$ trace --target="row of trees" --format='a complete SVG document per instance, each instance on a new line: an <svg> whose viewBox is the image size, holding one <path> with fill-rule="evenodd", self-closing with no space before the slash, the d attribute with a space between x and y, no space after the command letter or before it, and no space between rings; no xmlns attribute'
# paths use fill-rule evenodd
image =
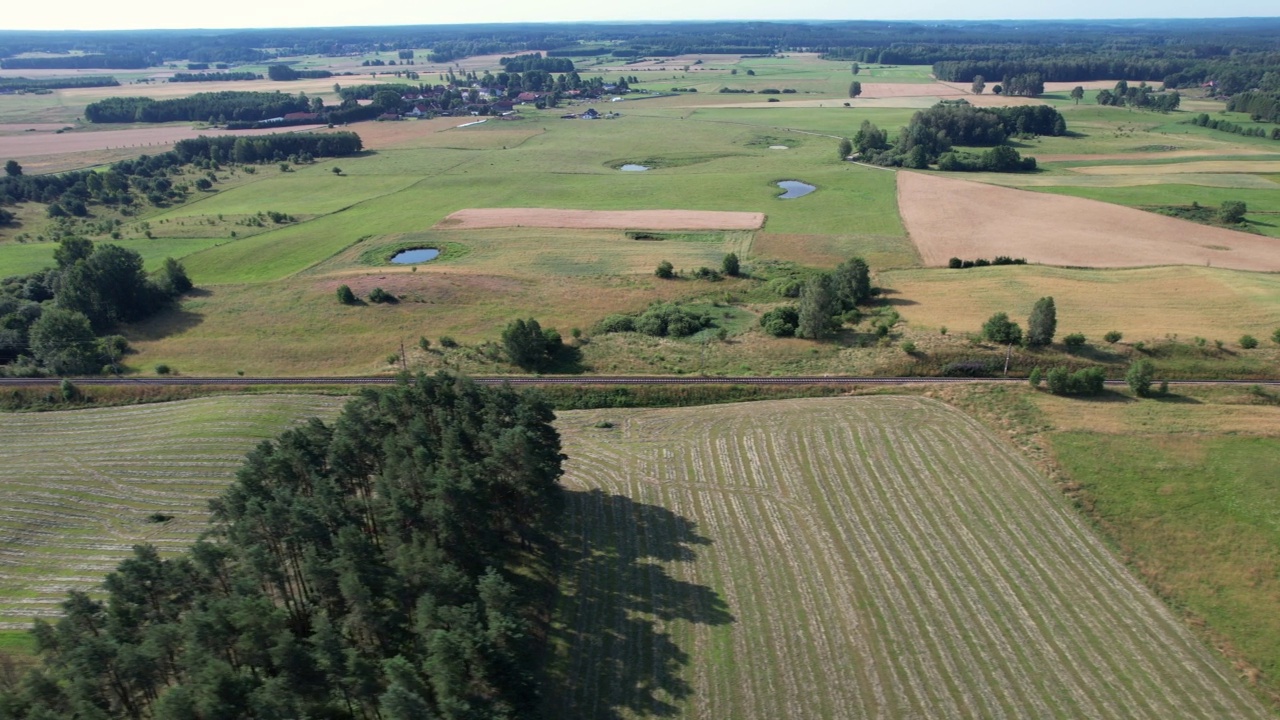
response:
<svg viewBox="0 0 1280 720"><path fill-rule="evenodd" d="M331 425L314 418L251 451L232 486L212 503L211 528L189 551L164 559L150 546L140 546L106 580L101 599L73 591L62 606L64 617L52 625L38 620L35 633L42 664L25 682L0 694L4 716L22 720L53 718L153 718L157 720L213 720L217 718L329 718L334 720L509 719L538 717L540 696L534 673L539 645L536 627L550 612L552 594L527 579L550 571L563 499L559 481L563 457L550 405L532 396L440 375L360 393ZM533 567L532 545L547 553L545 566Z"/></svg>
<svg viewBox="0 0 1280 720"><path fill-rule="evenodd" d="M251 72L235 72L208 72L186 73L176 73L169 78L168 82L175 83L247 81L263 79L261 75Z"/></svg>
<svg viewBox="0 0 1280 720"><path fill-rule="evenodd" d="M145 97L112 97L91 103L85 108L84 117L91 123L122 123L141 122L154 123L180 121L204 121L209 118L223 118L227 120L254 121L310 110L310 103L305 96L273 92L222 91L211 93L199 93L186 97L161 100Z"/></svg>
<svg viewBox="0 0 1280 720"><path fill-rule="evenodd" d="M119 86L119 82L112 76L96 75L98 76L81 76L65 78L39 78L33 79L20 77L12 78L0 78L0 91L14 91L19 92L77 88L110 87Z"/></svg>
<svg viewBox="0 0 1280 720"><path fill-rule="evenodd" d="M1255 126L1251 127L1243 125L1224 119L1213 118L1205 113L1201 113L1188 122L1194 125L1207 128L1240 135L1263 138L1268 137L1274 140L1280 140L1280 127L1271 129L1269 134L1265 128Z"/></svg>

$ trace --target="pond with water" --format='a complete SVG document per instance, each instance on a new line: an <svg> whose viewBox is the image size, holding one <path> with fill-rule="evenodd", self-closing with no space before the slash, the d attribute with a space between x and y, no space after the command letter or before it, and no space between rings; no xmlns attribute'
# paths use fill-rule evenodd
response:
<svg viewBox="0 0 1280 720"><path fill-rule="evenodd" d="M398 253L391 258L390 262L396 264L416 264L433 260L439 256L441 250L434 248L420 248L402 251Z"/></svg>
<svg viewBox="0 0 1280 720"><path fill-rule="evenodd" d="M793 180L788 180L775 183L786 192L778 196L779 199L791 199L801 197L811 193L816 190L816 186Z"/></svg>
<svg viewBox="0 0 1280 720"><path fill-rule="evenodd" d="M629 164L631 163L622 165L619 169L625 172L642 172L651 169L647 166L636 164Z"/></svg>

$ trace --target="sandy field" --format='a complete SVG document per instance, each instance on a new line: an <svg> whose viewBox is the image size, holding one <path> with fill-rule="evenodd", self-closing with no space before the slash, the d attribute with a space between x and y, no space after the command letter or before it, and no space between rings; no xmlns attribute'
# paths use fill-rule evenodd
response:
<svg viewBox="0 0 1280 720"><path fill-rule="evenodd" d="M1280 271L1280 256L1275 239L1203 225L1092 200L1037 193L912 172L898 172L898 200L901 217L926 266L946 266L950 257L990 259L998 255L1024 257L1031 263L1075 267L1135 267L1165 265L1200 265L1250 271Z"/></svg>
<svg viewBox="0 0 1280 720"><path fill-rule="evenodd" d="M176 141L201 136L228 135L247 136L313 130L324 126L294 126L272 129L229 131L213 129L199 129L187 126L164 125L153 128L144 128L124 130L77 131L58 134L51 132L32 132L15 135L0 135L0 157L17 159L58 154L122 148L150 148L149 152L163 152L169 150Z"/></svg>
<svg viewBox="0 0 1280 720"><path fill-rule="evenodd" d="M676 210L599 211L531 208L478 208L461 210L451 214L436 225L436 229L467 229L517 227L536 227L582 229L704 230L752 230L760 228L765 220L764 213L712 211Z"/></svg>

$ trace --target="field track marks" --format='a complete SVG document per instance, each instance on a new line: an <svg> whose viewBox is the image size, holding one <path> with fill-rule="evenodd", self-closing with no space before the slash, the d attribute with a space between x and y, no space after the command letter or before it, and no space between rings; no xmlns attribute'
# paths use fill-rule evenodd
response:
<svg viewBox="0 0 1280 720"><path fill-rule="evenodd" d="M68 589L93 591L135 544L151 543L164 553L180 552L204 530L208 504L232 479L248 450L301 419L314 415L333 416L343 399L304 395L266 396L212 397L179 402L73 411L0 415L0 485L7 501L0 511L0 628L27 628L34 617L55 617ZM157 512L172 519L153 523L148 517Z"/></svg>
<svg viewBox="0 0 1280 720"><path fill-rule="evenodd" d="M573 680L565 694L548 699L549 715L591 718L687 717L692 718L1266 718L1268 713L1222 660L1205 647L1122 566L1031 466L977 423L940 403L917 398L865 397L777 401L683 409L562 412L572 547L564 565L566 591L558 610L558 669Z"/></svg>

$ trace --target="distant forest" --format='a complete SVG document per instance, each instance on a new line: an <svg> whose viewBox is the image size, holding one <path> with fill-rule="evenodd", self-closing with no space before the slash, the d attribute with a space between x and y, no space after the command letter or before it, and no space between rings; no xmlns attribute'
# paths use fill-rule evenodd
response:
<svg viewBox="0 0 1280 720"><path fill-rule="evenodd" d="M198 63L247 63L300 54L341 55L429 48L428 61L445 62L480 53L520 54L542 49L553 57L661 57L689 53L733 53L755 55L804 51L821 53L829 59L853 62L932 65L940 80L969 83L978 74L989 80L1036 73L1046 82L1121 79L1161 82L1172 88L1212 84L1225 96L1259 87L1268 73L1280 76L1280 19L1243 19L973 22L696 22L632 24L495 24L381 27L179 31L50 32L0 31L0 66L6 69L141 68L182 60ZM54 54L42 57L14 57L30 53Z"/></svg>

